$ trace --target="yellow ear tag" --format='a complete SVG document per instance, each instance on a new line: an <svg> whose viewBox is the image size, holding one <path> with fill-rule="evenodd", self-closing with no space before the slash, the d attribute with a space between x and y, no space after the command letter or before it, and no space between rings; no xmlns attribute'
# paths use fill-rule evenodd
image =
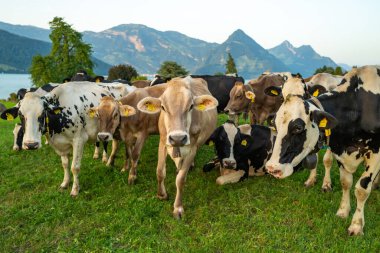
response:
<svg viewBox="0 0 380 253"><path fill-rule="evenodd" d="M129 115L129 111L128 110L124 110L123 114L124 116L128 116Z"/></svg>
<svg viewBox="0 0 380 253"><path fill-rule="evenodd" d="M319 95L319 91L317 88L317 91L316 89L312 95L315 97L317 97Z"/></svg>
<svg viewBox="0 0 380 253"><path fill-rule="evenodd" d="M155 111L156 108L155 105L154 105L151 103L146 103L147 110L150 111Z"/></svg>
<svg viewBox="0 0 380 253"><path fill-rule="evenodd" d="M272 89L271 92L273 94L277 96L278 96L278 92L277 91Z"/></svg>
<svg viewBox="0 0 380 253"><path fill-rule="evenodd" d="M89 114L90 118L94 118L96 114L95 111L90 111Z"/></svg>
<svg viewBox="0 0 380 253"><path fill-rule="evenodd" d="M14 118L12 114L8 113L6 113L6 117L8 121L14 120Z"/></svg>
<svg viewBox="0 0 380 253"><path fill-rule="evenodd" d="M96 80L96 83L100 83L100 79L98 77Z"/></svg>
<svg viewBox="0 0 380 253"><path fill-rule="evenodd" d="M214 142L213 141L209 141L209 145L208 143L209 146L214 146Z"/></svg>
<svg viewBox="0 0 380 253"><path fill-rule="evenodd" d="M242 146L246 146L247 144L247 140L243 139L245 140L242 140L241 144Z"/></svg>
<svg viewBox="0 0 380 253"><path fill-rule="evenodd" d="M327 118L324 118L320 121L319 126L320 127L326 127L327 123Z"/></svg>
<svg viewBox="0 0 380 253"><path fill-rule="evenodd" d="M56 114L58 114L62 111L59 109L55 109L54 112Z"/></svg>
<svg viewBox="0 0 380 253"><path fill-rule="evenodd" d="M331 129L325 129L325 136L330 136L331 134Z"/></svg>
<svg viewBox="0 0 380 253"><path fill-rule="evenodd" d="M197 106L197 109L201 111L204 111L206 108L207 107L203 104L201 104Z"/></svg>
<svg viewBox="0 0 380 253"><path fill-rule="evenodd" d="M248 93L248 94L247 98L251 100L252 104L254 101L254 97L252 93Z"/></svg>

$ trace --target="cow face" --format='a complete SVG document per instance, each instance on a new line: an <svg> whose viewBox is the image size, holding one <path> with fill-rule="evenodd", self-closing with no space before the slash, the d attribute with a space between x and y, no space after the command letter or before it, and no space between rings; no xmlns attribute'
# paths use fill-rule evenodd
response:
<svg viewBox="0 0 380 253"><path fill-rule="evenodd" d="M166 133L166 145L173 147L181 147L190 144L190 128L193 114L195 110L199 112L204 112L216 108L218 104L217 100L213 96L209 95L193 96L190 87L192 78L189 77L185 78L179 78L171 80L166 89L160 98L147 97L143 99L138 103L137 108L141 111L146 113L153 114L161 112L160 119L162 118L163 126Z"/></svg>
<svg viewBox="0 0 380 253"><path fill-rule="evenodd" d="M294 170L294 166L296 166L316 147L320 132L326 129L331 129L336 126L337 120L331 115L318 109L317 107L310 103L303 100L302 96L289 94L286 98L284 102L279 109L276 115L275 124L277 131L277 135L274 146L272 155L270 159L266 164L266 168L269 173L278 178L284 178L292 174Z"/></svg>
<svg viewBox="0 0 380 253"><path fill-rule="evenodd" d="M99 131L98 136L98 140L103 141L108 141L113 140L113 136L116 130L120 124L121 117L128 117L134 115L137 111L132 107L127 105L123 105L112 97L106 96L101 99L98 107L89 108L88 113L90 117L97 117L98 119Z"/></svg>
<svg viewBox="0 0 380 253"><path fill-rule="evenodd" d="M244 112L251 102L253 103L255 98L255 94L251 91L247 91L244 86L244 84L240 82L236 82L233 88L231 89L230 94L230 98L228 103L224 111L225 112L229 114L235 114L239 113Z"/></svg>
<svg viewBox="0 0 380 253"><path fill-rule="evenodd" d="M239 142L239 129L231 122L226 122L215 130L208 140L209 145L214 145L218 158L221 163L222 167L228 169L236 169L236 164L237 164L235 159L233 150L235 142Z"/></svg>

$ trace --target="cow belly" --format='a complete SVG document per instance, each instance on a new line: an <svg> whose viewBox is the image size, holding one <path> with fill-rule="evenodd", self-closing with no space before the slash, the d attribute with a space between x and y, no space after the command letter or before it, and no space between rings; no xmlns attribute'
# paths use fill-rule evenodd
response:
<svg viewBox="0 0 380 253"><path fill-rule="evenodd" d="M52 146L55 151L58 155L63 156L69 154L72 148L72 138L67 138L66 136L62 135L54 135L49 141L49 145Z"/></svg>
<svg viewBox="0 0 380 253"><path fill-rule="evenodd" d="M350 154L349 154L345 152L342 154L338 156L339 155L334 155L337 161L338 161L344 165L344 167L348 172L353 173L354 173L359 165L363 160L363 157L360 156L359 151L356 151Z"/></svg>

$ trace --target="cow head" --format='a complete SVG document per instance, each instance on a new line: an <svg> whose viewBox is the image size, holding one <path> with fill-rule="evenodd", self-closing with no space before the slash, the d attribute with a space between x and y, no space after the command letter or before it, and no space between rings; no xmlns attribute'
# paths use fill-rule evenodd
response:
<svg viewBox="0 0 380 253"><path fill-rule="evenodd" d="M20 116L22 128L24 129L24 134L22 144L22 149L31 150L36 149L41 147L41 137L47 130L48 118L60 112L62 108L49 104L45 98L37 95L33 93L26 93L24 99L19 102L16 106L5 111L1 114L1 118L7 120L11 120L19 116Z"/></svg>
<svg viewBox="0 0 380 253"><path fill-rule="evenodd" d="M101 97L100 103L98 107L89 108L88 113L91 118L96 117L98 118L99 131L98 136L98 140L103 141L108 141L112 140L116 130L120 124L121 117L128 117L136 114L136 110L132 107L128 105L123 105L112 97L108 96Z"/></svg>
<svg viewBox="0 0 380 253"><path fill-rule="evenodd" d="M285 92L286 96L283 103L276 114L275 123L277 134L271 158L266 164L266 168L269 173L278 178L284 178L292 174L295 168L310 152L314 150L319 138L320 132L325 130L334 128L338 123L336 119L330 114L321 110L312 103L304 100L303 94L299 94L302 84L299 78L298 82L294 79L291 84L293 86L295 94L292 94L291 89L285 85L282 94ZM300 86L297 90L297 85Z"/></svg>
<svg viewBox="0 0 380 253"><path fill-rule="evenodd" d="M190 143L190 137L189 132L194 111L203 112L217 108L218 102L212 95L207 95L193 96L191 89L191 85L194 80L190 77L185 78L177 78L173 79L169 82L165 91L159 98L149 97L144 98L138 103L137 108L141 111L146 113L153 114L161 112L160 119L162 118L163 126L166 132L166 146L179 147L191 144Z"/></svg>
<svg viewBox="0 0 380 253"><path fill-rule="evenodd" d="M251 91L247 90L242 82L236 82L233 88L231 89L230 94L230 98L228 103L224 110L224 112L228 113L229 114L235 114L239 113L244 112L249 105L249 104L254 102L255 96L255 94Z"/></svg>

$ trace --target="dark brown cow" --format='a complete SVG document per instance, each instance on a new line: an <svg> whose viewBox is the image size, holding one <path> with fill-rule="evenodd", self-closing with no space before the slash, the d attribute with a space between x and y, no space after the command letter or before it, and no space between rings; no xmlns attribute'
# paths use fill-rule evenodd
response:
<svg viewBox="0 0 380 253"><path fill-rule="evenodd" d="M102 141L107 141L114 140L112 152L107 162L107 166L113 165L118 143L117 140L123 140L126 145L126 160L122 171L126 171L129 167L129 160L131 163L128 181L129 184L133 184L136 178L136 169L138 160L140 156L141 150L145 141L150 134L158 134L158 122L159 114L151 115L134 110L140 100L146 97L159 97L164 91L166 87L166 84L161 84L159 85L137 89L118 101L111 97L103 97L100 102L99 106L91 109L90 113L98 116L99 128L98 139Z"/></svg>
<svg viewBox="0 0 380 253"><path fill-rule="evenodd" d="M284 78L278 75L262 75L256 80L251 80L248 84L244 85L243 83L237 82L230 92L230 99L224 111L231 115L249 111L252 113L250 121L251 121L251 124L261 124L272 114L276 112L282 103L282 99L279 97L274 97L268 96L263 92L267 87L274 86L282 86L284 83Z"/></svg>

